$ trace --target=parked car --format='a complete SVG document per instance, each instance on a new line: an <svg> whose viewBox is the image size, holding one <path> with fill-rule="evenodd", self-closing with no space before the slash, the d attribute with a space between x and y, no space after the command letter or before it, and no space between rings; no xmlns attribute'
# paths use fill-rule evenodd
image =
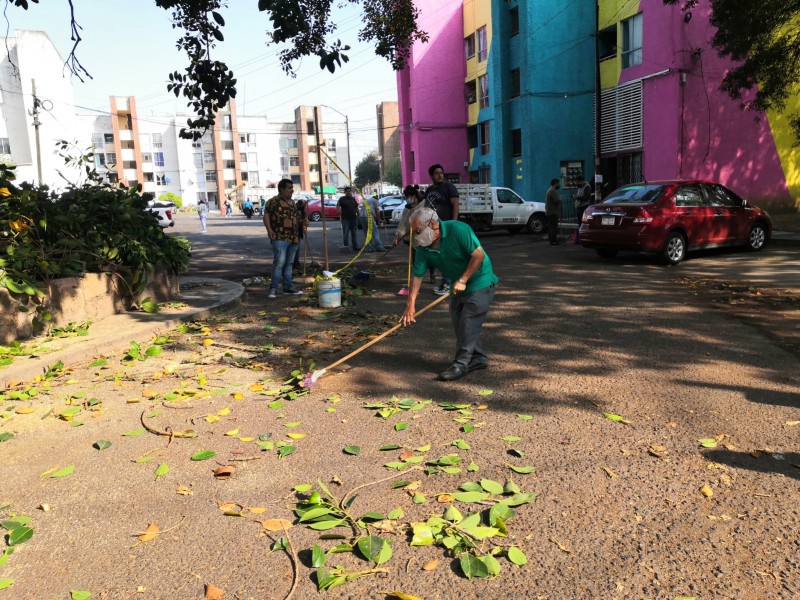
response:
<svg viewBox="0 0 800 600"><path fill-rule="evenodd" d="M406 201L403 196L390 196L388 197L382 198L378 201L379 209L379 220L386 223L390 222L394 210L398 208L402 209L405 205Z"/></svg>
<svg viewBox="0 0 800 600"><path fill-rule="evenodd" d="M164 201L150 200L147 205L147 210L153 214L158 218L159 224L162 228L173 227L175 223L174 216L177 211L177 207L172 201Z"/></svg>
<svg viewBox="0 0 800 600"><path fill-rule="evenodd" d="M675 180L637 183L622 186L610 194L602 203L590 206L585 210L579 232L580 243L587 248L593 248L602 257L610 258L622 250L657 253L667 264L676 264L683 260L688 250L725 246L745 246L754 251L760 250L769 240L772 230L771 220L767 212L758 208L718 183L695 180Z"/></svg>
<svg viewBox="0 0 800 600"><path fill-rule="evenodd" d="M306 207L306 213L310 221L315 222L321 221L322 217L322 213L320 207L320 202L319 198L314 200L308 200ZM326 219L338 219L339 217L337 209L337 200L330 199L326 199L324 204L325 208L325 215Z"/></svg>

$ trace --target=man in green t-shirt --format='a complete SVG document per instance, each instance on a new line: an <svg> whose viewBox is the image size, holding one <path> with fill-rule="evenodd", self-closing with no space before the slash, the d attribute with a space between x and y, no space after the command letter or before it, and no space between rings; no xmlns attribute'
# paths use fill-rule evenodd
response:
<svg viewBox="0 0 800 600"><path fill-rule="evenodd" d="M438 375L438 379L445 381L455 380L472 371L487 368L489 362L480 340L480 332L494 294L498 280L492 269L491 261L482 248L470 226L460 221L440 221L435 209L421 208L412 213L410 224L412 242L416 249L413 267L413 278L405 310L400 320L401 324L408 325L415 322L415 304L424 276L430 267L434 266L453 281L450 313L456 336L456 353L451 367Z"/></svg>

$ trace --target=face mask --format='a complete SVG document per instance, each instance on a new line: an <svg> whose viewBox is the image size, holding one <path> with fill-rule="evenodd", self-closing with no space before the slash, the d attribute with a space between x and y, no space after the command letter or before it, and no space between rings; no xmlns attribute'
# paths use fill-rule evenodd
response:
<svg viewBox="0 0 800 600"><path fill-rule="evenodd" d="M434 230L427 226L423 231L418 234L413 235L413 243L414 247L422 246L426 247L431 246L434 241Z"/></svg>

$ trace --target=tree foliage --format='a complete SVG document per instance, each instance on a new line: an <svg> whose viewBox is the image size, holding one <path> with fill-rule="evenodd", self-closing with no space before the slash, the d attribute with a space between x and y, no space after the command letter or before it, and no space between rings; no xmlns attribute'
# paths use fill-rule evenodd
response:
<svg viewBox="0 0 800 600"><path fill-rule="evenodd" d="M752 98L742 102L743 108L756 111L783 110L789 98L798 93L800 80L800 2L796 0L709 0L712 11L711 24L717 29L711 42L721 56L729 58L737 63L725 75L719 88L733 99L742 100L746 93L756 90ZM699 5L702 0L664 0L665 4L680 5L683 11L689 11ZM796 136L800 138L800 115L792 114L790 120Z"/></svg>
<svg viewBox="0 0 800 600"><path fill-rule="evenodd" d="M386 160L384 176L383 179L388 183L402 188L402 178L401 163L399 158Z"/></svg>
<svg viewBox="0 0 800 600"><path fill-rule="evenodd" d="M167 89L177 97L183 96L195 117L187 119L187 126L179 131L182 138L197 140L215 124L216 112L236 96L236 79L225 63L212 59L212 52L218 43L224 41L224 10L228 5L227 0L154 0L158 7L171 11L173 28L183 32L176 46L186 54L188 65L183 73L176 71L170 74ZM332 9L339 6L343 0L250 0L272 23L267 32L268 43L286 45L279 55L281 66L288 75L295 76L295 65L305 56L319 57L320 68L333 72L349 60L346 52L351 49L333 36L338 29L332 15ZM374 45L376 54L388 60L397 71L403 68L415 41L427 41L428 35L417 28L418 12L412 0L347 0L362 8L362 27L358 35L359 41ZM67 61L68 67L80 78L90 75L76 59L76 49L80 41L80 27L76 18L74 6L70 1L72 38L75 43ZM30 3L38 4L39 0L5 0L11 4L27 11Z"/></svg>
<svg viewBox="0 0 800 600"><path fill-rule="evenodd" d="M377 153L373 151L362 159L356 166L354 172L354 183L359 189L368 184L378 182L380 178L380 167Z"/></svg>

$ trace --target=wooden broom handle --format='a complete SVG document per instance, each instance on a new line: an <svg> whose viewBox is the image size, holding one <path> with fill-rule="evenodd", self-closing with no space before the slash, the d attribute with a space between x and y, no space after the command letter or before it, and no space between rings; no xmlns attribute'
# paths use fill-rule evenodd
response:
<svg viewBox="0 0 800 600"><path fill-rule="evenodd" d="M403 326L399 322L398 324L371 340L367 343L344 357L328 366L323 370L328 371L342 364L359 353L380 341ZM438 298L428 305L416 312L415 316L419 316L428 310L434 307L450 296L449 293Z"/></svg>

